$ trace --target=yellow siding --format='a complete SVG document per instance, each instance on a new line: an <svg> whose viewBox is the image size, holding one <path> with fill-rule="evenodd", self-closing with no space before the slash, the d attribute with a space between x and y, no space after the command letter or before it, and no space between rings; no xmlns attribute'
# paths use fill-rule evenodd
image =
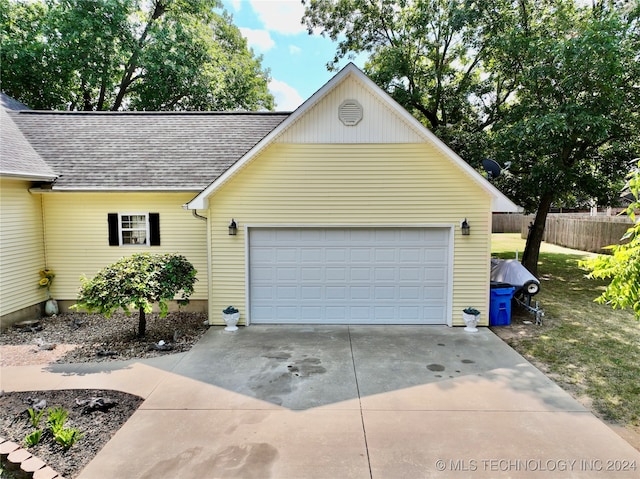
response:
<svg viewBox="0 0 640 479"><path fill-rule="evenodd" d="M28 190L30 183L18 180L0 179L0 317L46 300L45 290L38 288L39 275L38 271L46 266L43 237L41 201L39 196L30 194Z"/></svg>
<svg viewBox="0 0 640 479"><path fill-rule="evenodd" d="M92 276L99 270L123 257L139 252L168 253L182 253L198 271L196 288L192 299L207 299L206 222L195 218L190 211L183 210L181 206L194 196L188 193L87 193L56 192L43 194L48 264L57 274L52 293L58 300L76 300L81 275ZM156 212L160 214L160 225L161 245L157 247L109 246L107 213L143 213Z"/></svg>
<svg viewBox="0 0 640 479"><path fill-rule="evenodd" d="M470 305L480 310L487 322L490 246L490 196L432 145L424 144L273 144L210 198L212 276L210 296L210 321L219 321L221 310L232 303L241 310L241 317L245 319L246 303L245 225L443 225L455 225L453 277L453 324L463 324L460 311ZM227 227L231 218L235 218L239 225L238 236L228 236ZM461 237L459 225L466 217L471 227L471 236Z"/></svg>

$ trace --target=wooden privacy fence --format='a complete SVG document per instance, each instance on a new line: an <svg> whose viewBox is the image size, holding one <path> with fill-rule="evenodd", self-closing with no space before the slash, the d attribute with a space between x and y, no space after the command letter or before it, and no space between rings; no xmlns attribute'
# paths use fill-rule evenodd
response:
<svg viewBox="0 0 640 479"><path fill-rule="evenodd" d="M523 214L517 213L494 213L492 216L492 233L520 233L522 226L522 221Z"/></svg>
<svg viewBox="0 0 640 479"><path fill-rule="evenodd" d="M620 240L632 223L626 216L591 216L587 214L576 214L558 213L548 215L543 238L545 242L579 250L600 253L606 252L603 247L613 244L618 244ZM534 220L534 215L510 214L493 214L493 232L520 232L523 239L527 237L529 226Z"/></svg>

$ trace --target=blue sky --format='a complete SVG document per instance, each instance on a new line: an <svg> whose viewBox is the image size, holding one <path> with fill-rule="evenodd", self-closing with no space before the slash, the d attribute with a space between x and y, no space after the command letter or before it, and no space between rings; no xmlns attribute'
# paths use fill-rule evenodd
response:
<svg viewBox="0 0 640 479"><path fill-rule="evenodd" d="M223 0L224 7L233 17L233 22L240 30L255 53L263 56L263 67L270 69L271 79L269 88L277 103L276 110L292 111L328 81L335 73L327 71L326 64L333 59L337 45L328 39L316 34L309 35L301 22L304 10L300 0ZM360 68L364 63L364 58L359 58L354 61ZM346 65L347 60L343 60L341 66Z"/></svg>

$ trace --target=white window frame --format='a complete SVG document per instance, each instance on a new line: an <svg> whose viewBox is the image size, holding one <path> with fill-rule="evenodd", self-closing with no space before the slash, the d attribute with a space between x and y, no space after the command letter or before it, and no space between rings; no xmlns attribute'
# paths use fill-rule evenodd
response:
<svg viewBox="0 0 640 479"><path fill-rule="evenodd" d="M129 247L150 246L150 238L151 230L150 232L149 214L145 212L127 212L123 213L118 213L118 237L120 246ZM123 232L128 231L142 231L142 228L123 228L123 217L129 217L131 216L143 216L145 220L145 242L139 243L124 243L123 238Z"/></svg>

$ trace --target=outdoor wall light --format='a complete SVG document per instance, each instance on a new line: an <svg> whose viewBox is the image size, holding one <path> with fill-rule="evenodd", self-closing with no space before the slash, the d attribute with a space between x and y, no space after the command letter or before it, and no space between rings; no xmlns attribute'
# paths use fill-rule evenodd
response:
<svg viewBox="0 0 640 479"><path fill-rule="evenodd" d="M237 234L237 224L233 218L232 219L228 227L228 229L229 235L234 236Z"/></svg>
<svg viewBox="0 0 640 479"><path fill-rule="evenodd" d="M466 236L470 235L470 226L466 218L465 219L461 224L461 233Z"/></svg>

